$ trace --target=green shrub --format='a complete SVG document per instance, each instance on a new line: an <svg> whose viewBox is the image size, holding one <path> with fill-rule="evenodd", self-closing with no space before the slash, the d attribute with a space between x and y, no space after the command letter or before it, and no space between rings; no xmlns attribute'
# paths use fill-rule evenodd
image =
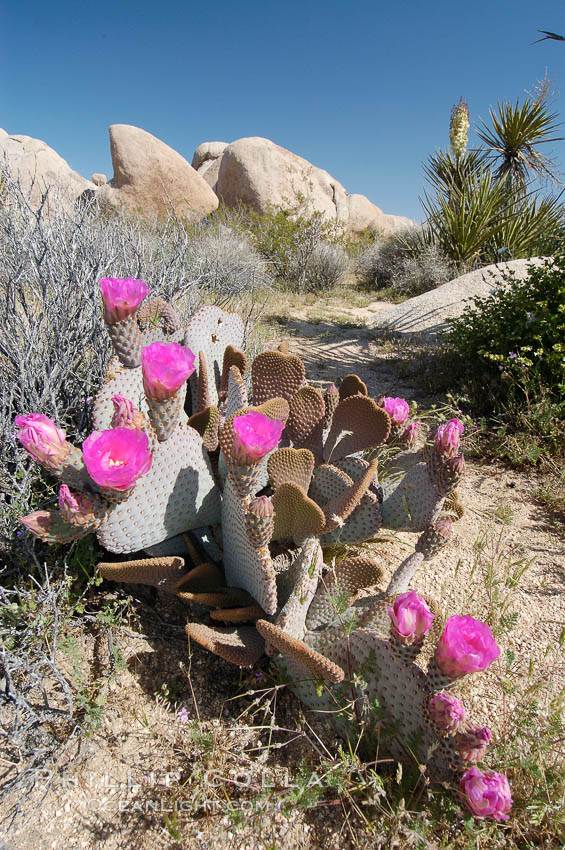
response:
<svg viewBox="0 0 565 850"><path fill-rule="evenodd" d="M467 308L460 317L451 321L448 340L457 350L457 355L461 370L468 369L480 388L483 378L497 400L502 403L515 399L517 404L523 406L546 395L552 402L565 405L565 251L538 266L530 266L527 279L519 280L509 271L502 276L506 284L497 286L488 298L475 298L473 307Z"/></svg>
<svg viewBox="0 0 565 850"><path fill-rule="evenodd" d="M347 270L346 248L348 243L342 229L337 222L327 220L321 212L315 211L310 214L301 213L294 209L271 206L263 214L241 204L235 208L220 208L212 218L245 236L255 250L268 262L271 274L283 286L299 292L320 291L333 288L343 280Z"/></svg>

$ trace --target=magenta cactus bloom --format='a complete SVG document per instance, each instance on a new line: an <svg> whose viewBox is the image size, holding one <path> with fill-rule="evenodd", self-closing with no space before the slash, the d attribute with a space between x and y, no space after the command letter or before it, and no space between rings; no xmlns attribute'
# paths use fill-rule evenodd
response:
<svg viewBox="0 0 565 850"><path fill-rule="evenodd" d="M382 404L383 407L389 416L393 425L399 426L405 422L409 415L409 405L403 398L384 397Z"/></svg>
<svg viewBox="0 0 565 850"><path fill-rule="evenodd" d="M412 422L407 424L404 431L401 436L401 441L408 445L413 446L417 442L420 435L421 429L421 422Z"/></svg>
<svg viewBox="0 0 565 850"><path fill-rule="evenodd" d="M453 457L458 453L460 442L460 438L464 430L464 426L458 418L454 418L441 425L437 429L435 439L435 448L439 453L448 457Z"/></svg>
<svg viewBox="0 0 565 850"><path fill-rule="evenodd" d="M149 292L149 288L143 280L112 278L104 278L99 281L103 303L104 320L107 324L112 325L124 320L134 313L139 305Z"/></svg>
<svg viewBox="0 0 565 850"><path fill-rule="evenodd" d="M14 421L19 430L16 436L31 457L46 468L53 469L59 468L67 456L71 447L66 441L66 434L64 430L58 428L50 418L42 414L32 414L16 416Z"/></svg>
<svg viewBox="0 0 565 850"><path fill-rule="evenodd" d="M195 356L190 349L175 342L168 343L160 342L155 342L142 349L142 361L143 383L146 396L161 402L172 397L194 371Z"/></svg>
<svg viewBox="0 0 565 850"><path fill-rule="evenodd" d="M387 612L391 620L392 630L395 637L405 644L412 644L420 641L431 627L435 616L429 608L425 600L414 591L407 591L396 598L392 607L387 605Z"/></svg>
<svg viewBox="0 0 565 850"><path fill-rule="evenodd" d="M111 425L112 428L122 427L131 428L141 428L144 423L144 417L142 413L133 406L133 402L120 394L115 394L111 400L114 406L114 412Z"/></svg>
<svg viewBox="0 0 565 850"><path fill-rule="evenodd" d="M472 767L462 775L459 788L465 803L475 817L482 818L491 817L498 821L505 821L509 819L508 813L511 809L513 801L507 777L503 774L488 770L482 771L476 767Z"/></svg>
<svg viewBox="0 0 565 850"><path fill-rule="evenodd" d="M43 539L50 531L51 523L51 515L49 511L35 511L26 516L20 517L20 522L31 532L36 536Z"/></svg>
<svg viewBox="0 0 565 850"><path fill-rule="evenodd" d="M150 470L152 462L148 436L142 430L120 427L103 431L94 431L83 443L83 459L90 477L102 488L119 491L124 491L133 487L140 476L145 474Z"/></svg>
<svg viewBox="0 0 565 850"><path fill-rule="evenodd" d="M232 453L232 459L239 465L249 465L256 462L277 446L284 428L284 422L280 420L271 420L266 415L256 411L252 411L246 414L236 417L233 421L233 427L234 435Z"/></svg>
<svg viewBox="0 0 565 850"><path fill-rule="evenodd" d="M449 618L446 623L435 654L435 661L440 671L450 678L459 678L466 674L485 670L500 654L500 649L495 641L490 628L487 624L476 620L470 616L461 616L457 615Z"/></svg>
<svg viewBox="0 0 565 850"><path fill-rule="evenodd" d="M91 522L95 519L94 514L94 498L85 493L73 493L66 484L62 484L59 490L58 500L59 506L59 510L63 519L67 522L76 525L84 525Z"/></svg>
<svg viewBox="0 0 565 850"><path fill-rule="evenodd" d="M474 763L481 761L492 738L492 733L488 727L481 727L479 728L469 728L464 732L460 732L456 737L456 746L458 751L464 760Z"/></svg>
<svg viewBox="0 0 565 850"><path fill-rule="evenodd" d="M459 730L466 716L466 710L463 704L454 696L446 691L442 691L433 695L430 699L428 704L432 719L437 726L444 731L452 733Z"/></svg>

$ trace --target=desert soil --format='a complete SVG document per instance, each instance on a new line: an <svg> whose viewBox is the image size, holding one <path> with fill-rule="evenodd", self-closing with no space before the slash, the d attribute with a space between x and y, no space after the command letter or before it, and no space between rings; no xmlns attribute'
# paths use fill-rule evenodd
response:
<svg viewBox="0 0 565 850"><path fill-rule="evenodd" d="M339 744L322 720L304 709L286 688L277 687L265 662L257 670L242 672L194 645L188 655L182 628L188 611L179 604L138 594L131 605L129 624L113 629L113 645L124 659L110 678L97 676L105 701L100 724L63 754L52 775L41 776L25 793L22 787L8 799L4 810L2 846L11 850L95 848L235 848L291 850L380 846L360 816L339 805L289 806L287 766L318 761L318 752L335 755ZM470 712L480 724L487 724L501 737L512 714L512 697L503 700L498 684L505 671L508 651L514 653L513 669L526 683L533 658L532 682L541 677L555 694L565 681L554 650L565 621L565 542L547 516L529 497L532 480L502 467L469 463L460 495L467 512L455 525L452 543L415 580L417 588L440 601L445 613L515 615L515 626L501 634L502 655L486 675L471 678L463 696ZM354 371L367 383L371 396L392 395L429 404L413 377L398 374L395 346L378 344L369 330L309 321L297 310L288 319L283 335L289 337L291 350L304 358L309 378L326 383ZM72 635L79 644L86 676L109 669L108 642L76 627ZM415 535L399 534L392 543L373 545L374 553L384 568L386 580L414 543ZM515 588L511 577L527 564ZM355 321L362 325L367 315L356 315Z"/></svg>

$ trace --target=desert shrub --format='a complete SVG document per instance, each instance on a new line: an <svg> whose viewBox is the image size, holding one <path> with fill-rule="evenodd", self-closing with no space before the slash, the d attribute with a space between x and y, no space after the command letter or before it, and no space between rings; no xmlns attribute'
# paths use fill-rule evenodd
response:
<svg viewBox="0 0 565 850"><path fill-rule="evenodd" d="M221 207L211 219L228 226L249 240L252 246L269 265L269 270L280 285L300 292L320 290L330 288L341 282L347 270L347 240L338 224L327 220L321 212L316 211L312 213L301 212L299 203L294 209L272 206L265 212L261 213L243 205L233 208Z"/></svg>
<svg viewBox="0 0 565 850"><path fill-rule="evenodd" d="M45 486L17 447L13 435L13 420L18 413L41 412L55 419L75 442L85 438L89 425L89 404L105 373L111 351L103 320L97 280L104 276L144 278L153 292L171 301L185 319L204 302L235 304L246 319L256 314L256 289L266 284L265 263L241 235L202 225L187 228L172 215L165 221L142 221L119 215L103 215L92 200L69 212L59 203L55 192L49 192L49 212L45 203L35 212L29 204L29 197L7 173L2 175L3 191L0 209L0 322L0 366L4 378L0 387L0 502L0 538L8 545L19 516L36 506Z"/></svg>
<svg viewBox="0 0 565 850"><path fill-rule="evenodd" d="M532 398L542 391L548 393L557 402L565 401L565 252L537 266L530 266L527 278L520 281L511 271L503 274L504 285L497 285L488 298L475 298L473 306L467 308L459 318L451 320L448 340L457 350L460 361L472 368L475 376L479 370L487 377L496 376L496 393L502 401L507 401L509 395Z"/></svg>
<svg viewBox="0 0 565 850"><path fill-rule="evenodd" d="M218 222L199 225L192 229L190 250L193 273L200 285L220 295L231 297L249 289L265 288L269 287L271 280L267 270L267 263L252 246L247 235L231 228L225 224Z"/></svg>
<svg viewBox="0 0 565 850"><path fill-rule="evenodd" d="M356 268L357 273L365 285L378 289L388 289L392 294L400 296L414 296L435 288L456 276L457 267L445 257L436 243L432 241L426 242L425 235L420 228L413 228L406 231L396 234L381 242L367 248L357 259Z"/></svg>
<svg viewBox="0 0 565 850"><path fill-rule="evenodd" d="M344 249L337 245L332 245L326 242L317 242L310 248L305 239L306 245L301 245L302 240L299 236L296 241L296 251L289 266L288 279L300 292L317 292L330 290L342 283L347 273L349 266L348 257Z"/></svg>

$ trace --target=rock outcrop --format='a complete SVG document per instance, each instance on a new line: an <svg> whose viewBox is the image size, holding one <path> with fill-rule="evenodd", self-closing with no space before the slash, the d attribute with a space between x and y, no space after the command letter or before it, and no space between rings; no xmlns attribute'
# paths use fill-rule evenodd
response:
<svg viewBox="0 0 565 850"><path fill-rule="evenodd" d="M204 142L194 152L192 165L214 190L220 199L230 207L242 203L260 212L266 212L269 207L283 207L307 216L316 211L321 212L328 220L335 221L355 236L369 229L388 235L412 225L412 221L406 217L386 214L362 194L349 194L341 184L327 172L313 165L305 159L265 138L252 137L240 139L230 144L222 142Z"/></svg>
<svg viewBox="0 0 565 850"><path fill-rule="evenodd" d="M346 225L348 217L347 193L343 186L327 172L314 166L306 160L267 139L256 137L238 139L226 147L222 155L217 184L217 195L227 206L236 206L241 202L260 212L265 212L271 206L281 206L305 215L320 211L330 220L335 220Z"/></svg>
<svg viewBox="0 0 565 850"><path fill-rule="evenodd" d="M538 265L544 261L538 258L531 259L519 259L491 265L469 272L430 291L378 312L372 328L386 330L405 335L420 335L434 341L446 329L448 319L459 316L470 303L470 299L477 297L487 297L493 289L504 284L502 274L507 271L512 272L517 279L527 278L529 265Z"/></svg>
<svg viewBox="0 0 565 850"><path fill-rule="evenodd" d="M18 181L24 193L29 196L30 205L37 210L45 193L48 189L47 203L48 209L58 198L67 209L72 209L76 200L85 190L94 188L93 184L74 171L58 153L41 140L25 135L11 135L0 128L0 166L6 167L12 178Z"/></svg>
<svg viewBox="0 0 565 850"><path fill-rule="evenodd" d="M202 143L196 150L193 155L192 166L208 184L216 193L218 176L223 152L229 143L215 141Z"/></svg>
<svg viewBox="0 0 565 850"><path fill-rule="evenodd" d="M207 183L181 155L159 139L139 127L116 123L109 128L111 153L114 172L113 179L97 190L97 196L101 203L117 207L125 207L133 212L151 215L163 215L172 210L176 215L190 219L201 219L217 208L218 198Z"/></svg>

